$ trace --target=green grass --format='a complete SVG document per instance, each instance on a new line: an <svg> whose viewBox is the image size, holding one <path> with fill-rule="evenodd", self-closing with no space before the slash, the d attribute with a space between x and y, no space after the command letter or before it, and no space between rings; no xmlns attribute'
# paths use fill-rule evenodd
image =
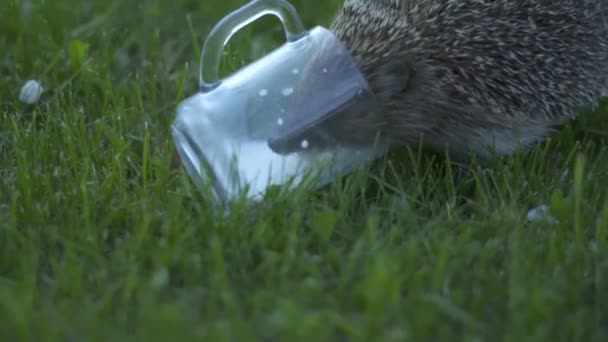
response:
<svg viewBox="0 0 608 342"><path fill-rule="evenodd" d="M196 90L199 50L206 33L215 22L244 1L226 0L79 1L7 0L0 4L0 323L0 341L179 340L303 340L307 341L414 340L600 341L608 339L608 164L606 108L589 113L526 156L515 156L496 163L492 169L456 168L437 155L399 152L317 191L270 194L261 204L233 203L225 216L194 188L184 169L172 170L168 167L173 143L169 130L177 103ZM280 43L283 35L275 19L265 19L237 35L222 64L224 75ZM327 24L340 1L293 1L307 25ZM19 88L29 79L39 79L47 90L37 104L28 106L18 101ZM546 202L559 223L525 221L527 211Z"/></svg>

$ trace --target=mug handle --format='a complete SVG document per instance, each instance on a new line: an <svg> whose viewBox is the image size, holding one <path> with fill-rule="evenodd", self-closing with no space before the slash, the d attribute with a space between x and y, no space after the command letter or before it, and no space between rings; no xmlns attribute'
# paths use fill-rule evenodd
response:
<svg viewBox="0 0 608 342"><path fill-rule="evenodd" d="M269 14L276 16L282 22L287 42L292 42L297 40L307 33L295 9L291 4L284 0L254 0L231 13L222 19L212 30L208 36L203 47L200 63L199 78L200 88L201 92L209 92L218 86L222 82L219 78L219 70L222 53L226 45L233 35L244 27L263 16Z"/></svg>

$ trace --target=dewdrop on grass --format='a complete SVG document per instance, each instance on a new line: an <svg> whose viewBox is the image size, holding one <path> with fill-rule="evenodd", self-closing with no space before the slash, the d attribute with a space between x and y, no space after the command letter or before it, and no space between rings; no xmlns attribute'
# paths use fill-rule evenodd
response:
<svg viewBox="0 0 608 342"><path fill-rule="evenodd" d="M19 97L19 100L23 102L28 104L32 104L38 101L44 90L44 89L38 81L34 80L28 80L25 84L21 89Z"/></svg>

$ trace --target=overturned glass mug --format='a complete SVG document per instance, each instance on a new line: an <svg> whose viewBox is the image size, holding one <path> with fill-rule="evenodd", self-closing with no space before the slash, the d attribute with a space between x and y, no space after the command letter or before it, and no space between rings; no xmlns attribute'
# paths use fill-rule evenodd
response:
<svg viewBox="0 0 608 342"><path fill-rule="evenodd" d="M271 185L298 185L305 179L313 180L316 187L332 182L333 177L351 173L356 167L380 157L388 147L379 141L369 146L342 146L314 128L321 123L349 108L374 108L375 99L366 80L341 42L328 29L318 26L306 32L293 6L283 0L254 0L228 15L213 28L204 44L200 68L200 91L182 102L177 109L177 114L171 128L179 156L192 180L200 187L205 179L211 182L214 195L220 201L230 200L244 193L249 199L260 199ZM222 80L217 76L224 46L238 30L267 14L277 16L282 23L287 41L280 47Z"/></svg>

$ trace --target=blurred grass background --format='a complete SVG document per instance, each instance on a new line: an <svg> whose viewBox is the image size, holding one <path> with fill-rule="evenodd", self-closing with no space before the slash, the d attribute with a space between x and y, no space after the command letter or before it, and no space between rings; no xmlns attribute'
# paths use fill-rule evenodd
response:
<svg viewBox="0 0 608 342"><path fill-rule="evenodd" d="M261 204L234 203L226 217L211 207L208 199L197 193L183 169L173 171L168 167L173 142L168 132L176 105L195 91L200 50L205 35L219 19L246 1L224 0L81 1L7 0L0 4L0 299L0 337L1 341L104 340L412 340L603 341L608 337L607 234L608 223L606 134L606 106L592 111L525 157L517 155L497 163L491 170L453 167L440 156L402 151L316 192L271 193ZM221 67L224 75L269 51L283 40L277 20L269 16L239 33L229 46ZM329 23L341 1L292 0L307 27ZM46 89L39 103L29 106L18 101L19 88L29 79L38 79ZM544 203L557 221L526 222L527 211Z"/></svg>

